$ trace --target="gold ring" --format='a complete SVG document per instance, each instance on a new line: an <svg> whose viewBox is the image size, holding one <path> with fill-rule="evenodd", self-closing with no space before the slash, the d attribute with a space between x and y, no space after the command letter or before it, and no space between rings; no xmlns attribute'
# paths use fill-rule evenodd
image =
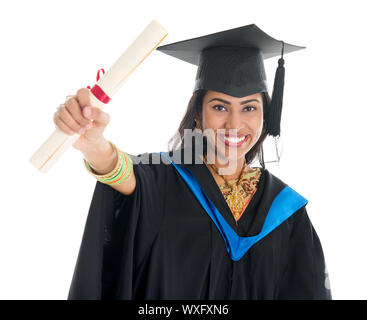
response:
<svg viewBox="0 0 367 320"><path fill-rule="evenodd" d="M60 104L57 108L58 112L60 109L60 108L65 107L65 104Z"/></svg>

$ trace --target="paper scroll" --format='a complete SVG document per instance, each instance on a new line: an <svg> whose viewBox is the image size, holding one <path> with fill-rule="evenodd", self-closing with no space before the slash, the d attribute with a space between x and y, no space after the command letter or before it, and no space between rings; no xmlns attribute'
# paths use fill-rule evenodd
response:
<svg viewBox="0 0 367 320"><path fill-rule="evenodd" d="M106 94L110 98L116 93L126 79L147 56L158 46L168 33L154 18L151 22L112 66L97 82L94 89L102 89L102 93ZM68 148L73 145L75 141L79 138L79 134L70 135L66 134L57 128L34 154L29 160L36 168L42 172L46 173ZM97 99L96 96L103 100L98 94L93 95L93 87L90 93L91 105L102 109L107 105Z"/></svg>

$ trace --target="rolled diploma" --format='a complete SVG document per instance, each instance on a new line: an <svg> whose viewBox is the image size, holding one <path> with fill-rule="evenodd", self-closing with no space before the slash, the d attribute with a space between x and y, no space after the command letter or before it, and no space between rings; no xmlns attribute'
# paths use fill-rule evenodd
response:
<svg viewBox="0 0 367 320"><path fill-rule="evenodd" d="M126 79L136 68L160 43L164 39L168 33L154 18L150 23L105 74L99 80L96 84L111 98L118 90ZM32 156L29 160L37 169L45 174L61 156L80 136L80 134L68 135L57 128ZM99 100L90 92L91 105L102 109L107 105Z"/></svg>

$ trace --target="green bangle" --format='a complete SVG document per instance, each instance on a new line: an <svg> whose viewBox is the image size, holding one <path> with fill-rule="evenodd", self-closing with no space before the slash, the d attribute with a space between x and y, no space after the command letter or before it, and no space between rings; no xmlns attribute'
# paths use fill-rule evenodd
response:
<svg viewBox="0 0 367 320"><path fill-rule="evenodd" d="M99 180L100 182L105 183L111 185L115 185L120 183L126 180L130 175L132 162L130 157L126 154L122 152L121 153L121 154L125 161L124 160L124 165L121 165L121 167L117 175L114 177L107 179L103 180ZM121 179L121 176L124 170L126 165L127 165L126 171L123 177ZM117 180L116 182L111 182L114 181Z"/></svg>
<svg viewBox="0 0 367 320"><path fill-rule="evenodd" d="M128 165L127 170L124 176L124 177L120 178L122 179L116 182L110 184L112 185L115 185L120 183L126 180L130 175L132 166L132 162L130 157L128 156L126 157L128 158L127 161L128 162L127 165Z"/></svg>
<svg viewBox="0 0 367 320"><path fill-rule="evenodd" d="M86 166L86 167L95 178L102 183L104 183L110 185L115 185L120 183L126 180L130 175L132 171L132 166L133 164L130 156L122 151L116 148L121 156L120 159L121 162L120 167L116 173L113 176L106 179L103 179L99 177L96 177L97 174L93 169L89 163L89 162L84 159L83 159ZM126 171L123 177L121 178L122 175L125 170L126 167Z"/></svg>

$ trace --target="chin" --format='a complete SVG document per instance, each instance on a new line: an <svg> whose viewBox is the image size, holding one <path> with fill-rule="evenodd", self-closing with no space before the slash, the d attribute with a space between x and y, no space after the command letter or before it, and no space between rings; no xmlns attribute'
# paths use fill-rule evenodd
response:
<svg viewBox="0 0 367 320"><path fill-rule="evenodd" d="M230 161L236 161L244 157L246 154L248 150L247 149L249 148L234 148L226 146L224 150L222 149L218 149L217 147L217 152L218 156L225 160Z"/></svg>

